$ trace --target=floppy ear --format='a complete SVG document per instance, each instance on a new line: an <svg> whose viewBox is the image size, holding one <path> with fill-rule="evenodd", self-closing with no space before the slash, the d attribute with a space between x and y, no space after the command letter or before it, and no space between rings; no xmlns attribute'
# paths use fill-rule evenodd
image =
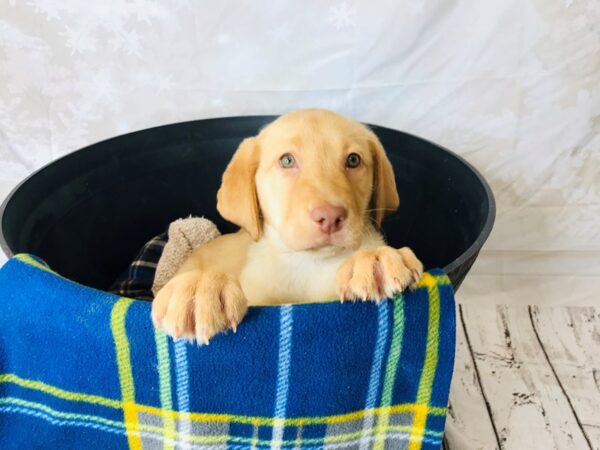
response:
<svg viewBox="0 0 600 450"><path fill-rule="evenodd" d="M258 240L262 233L262 222L256 189L255 176L259 160L259 147L255 138L246 138L239 146L223 175L221 186L217 194L217 209L222 217L246 230L254 240Z"/></svg>
<svg viewBox="0 0 600 450"><path fill-rule="evenodd" d="M373 193L370 207L374 210L373 217L378 226L380 226L384 217L398 208L399 204L399 196L397 191L393 169L391 164L380 141L374 133L369 132L369 144L373 157Z"/></svg>

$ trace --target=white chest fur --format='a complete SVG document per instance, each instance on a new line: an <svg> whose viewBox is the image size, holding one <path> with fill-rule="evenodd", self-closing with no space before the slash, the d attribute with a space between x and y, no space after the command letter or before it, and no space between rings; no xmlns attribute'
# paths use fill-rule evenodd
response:
<svg viewBox="0 0 600 450"><path fill-rule="evenodd" d="M290 251L282 247L280 242L266 237L249 246L246 263L240 275L240 283L250 305L270 305L290 303L304 303L333 300L338 298L336 291L336 273L341 264L353 255L353 251L336 248L327 248L310 251ZM362 244L360 248L371 247L383 244L383 240L377 235Z"/></svg>

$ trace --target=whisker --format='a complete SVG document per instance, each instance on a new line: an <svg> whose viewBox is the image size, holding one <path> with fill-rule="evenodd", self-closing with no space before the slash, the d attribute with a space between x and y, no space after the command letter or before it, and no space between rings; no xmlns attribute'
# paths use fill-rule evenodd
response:
<svg viewBox="0 0 600 450"><path fill-rule="evenodd" d="M370 209L366 209L365 212L369 212L384 211L388 211L392 212L397 210L396 209L388 208L374 208Z"/></svg>

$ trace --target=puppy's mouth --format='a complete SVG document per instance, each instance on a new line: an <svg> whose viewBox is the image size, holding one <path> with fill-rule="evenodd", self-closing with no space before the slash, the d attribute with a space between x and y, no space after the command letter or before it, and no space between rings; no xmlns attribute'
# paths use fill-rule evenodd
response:
<svg viewBox="0 0 600 450"><path fill-rule="evenodd" d="M348 250L357 250L361 245L364 233L363 229L351 227L331 233L321 233L304 229L300 229L290 226L277 228L265 222L265 236L274 243L281 246L282 250L291 251L323 251L336 253L336 252Z"/></svg>
<svg viewBox="0 0 600 450"><path fill-rule="evenodd" d="M353 239L341 233L335 233L333 234L323 234L314 239L313 241L306 250L318 250L326 248L345 250L352 250L357 249L360 245L360 239Z"/></svg>

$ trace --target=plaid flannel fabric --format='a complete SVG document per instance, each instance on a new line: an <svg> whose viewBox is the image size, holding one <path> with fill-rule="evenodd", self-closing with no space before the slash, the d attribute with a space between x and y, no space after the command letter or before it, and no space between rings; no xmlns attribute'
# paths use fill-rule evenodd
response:
<svg viewBox="0 0 600 450"><path fill-rule="evenodd" d="M109 288L109 292L122 296L151 301L154 297L152 289L156 268L168 238L166 232L155 237L149 241L141 248L127 268Z"/></svg>
<svg viewBox="0 0 600 450"><path fill-rule="evenodd" d="M439 449L444 428L449 387L453 366L455 325L452 287L442 271L427 272L416 290L381 303L331 303L251 308L236 334L219 335L206 347L172 340L151 326L150 304L87 288L64 279L27 254L12 258L0 271L1 300L4 313L0 317L0 448L99 448L298 449Z"/></svg>

